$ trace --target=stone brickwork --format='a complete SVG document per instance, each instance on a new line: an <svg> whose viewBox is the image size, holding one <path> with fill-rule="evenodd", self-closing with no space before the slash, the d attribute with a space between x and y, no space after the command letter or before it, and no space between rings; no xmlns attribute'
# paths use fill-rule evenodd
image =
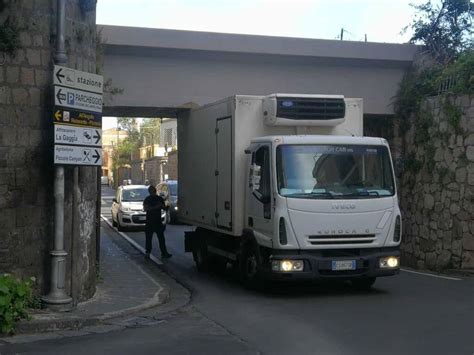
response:
<svg viewBox="0 0 474 355"><path fill-rule="evenodd" d="M50 263L49 251L52 247L54 200L53 192L54 170L53 160L52 77L54 45L55 41L56 0L7 0L5 9L0 15L1 22L8 17L16 23L19 30L21 45L14 57L7 56L0 69L0 272L10 272L22 277L36 276L38 282L38 292L47 293ZM72 168L67 168L65 219L68 224L65 229L66 247L69 253L67 289L71 291L71 279L75 279L75 300L81 300L89 297L95 292L95 224L95 202L97 197L96 168L80 168L78 211L76 231L72 231ZM79 7L79 0L67 0L66 47L70 67L82 70L95 72L96 28L94 11L84 13Z"/></svg>
<svg viewBox="0 0 474 355"><path fill-rule="evenodd" d="M164 167L164 174L168 174L168 179L171 180L177 180L178 176L178 151L173 151L168 153L168 159L167 163Z"/></svg>
<svg viewBox="0 0 474 355"><path fill-rule="evenodd" d="M136 160L131 162L131 175L132 183L135 184L144 184L144 173L142 170L142 163L140 160Z"/></svg>
<svg viewBox="0 0 474 355"><path fill-rule="evenodd" d="M162 163L167 158L161 157L151 157L153 158L146 159L144 162L145 180L147 180L150 184L154 185L159 184L162 180L163 171L163 167Z"/></svg>
<svg viewBox="0 0 474 355"><path fill-rule="evenodd" d="M429 98L422 105L421 114L425 122L423 126L412 127L405 137L405 171L401 180L401 203L404 227L402 247L403 262L414 267L438 270L455 268L470 269L474 268L474 98L467 96L453 98L436 98Z"/></svg>

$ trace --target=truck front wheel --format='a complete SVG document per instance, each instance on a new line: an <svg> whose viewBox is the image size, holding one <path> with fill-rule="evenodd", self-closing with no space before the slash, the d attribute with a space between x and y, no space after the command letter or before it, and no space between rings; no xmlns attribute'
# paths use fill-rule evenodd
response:
<svg viewBox="0 0 474 355"><path fill-rule="evenodd" d="M240 274L243 285L247 288L260 290L264 288L265 285L261 270L261 261L260 263L257 247L255 243L247 243L243 248L240 263Z"/></svg>

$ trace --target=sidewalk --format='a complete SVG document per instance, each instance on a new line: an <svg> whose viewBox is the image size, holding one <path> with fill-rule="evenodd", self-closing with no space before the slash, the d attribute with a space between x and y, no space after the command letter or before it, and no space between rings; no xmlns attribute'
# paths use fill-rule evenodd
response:
<svg viewBox="0 0 474 355"><path fill-rule="evenodd" d="M21 321L16 328L16 334L22 334L41 333L62 330L77 330L86 326L100 325L113 318L122 317L154 307L164 303L169 299L169 289L156 276L152 275L134 261L112 241L109 233L114 233L102 221L101 230L101 248L100 279L97 285L96 293L93 298L80 304L73 311L60 313L43 310L39 310L34 313L30 321ZM0 337L0 341L9 341L4 337Z"/></svg>

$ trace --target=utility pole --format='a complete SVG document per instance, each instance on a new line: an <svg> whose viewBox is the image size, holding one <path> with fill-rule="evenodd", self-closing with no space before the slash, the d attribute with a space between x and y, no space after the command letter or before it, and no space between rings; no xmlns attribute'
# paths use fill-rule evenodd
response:
<svg viewBox="0 0 474 355"><path fill-rule="evenodd" d="M50 290L48 294L42 298L47 307L56 310L68 310L71 306L72 298L67 295L65 291L66 267L66 259L68 254L64 249L64 187L65 183L64 170L64 166L60 165L55 165L54 192L54 219L55 223L54 230L54 247L51 253L51 271ZM67 64L67 57L65 49L65 28L66 0L57 0L57 32L56 47L54 57L55 63L61 65Z"/></svg>

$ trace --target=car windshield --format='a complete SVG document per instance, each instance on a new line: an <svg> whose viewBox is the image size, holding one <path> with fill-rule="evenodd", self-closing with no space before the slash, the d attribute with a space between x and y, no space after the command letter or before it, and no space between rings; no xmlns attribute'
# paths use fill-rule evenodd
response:
<svg viewBox="0 0 474 355"><path fill-rule="evenodd" d="M282 145L277 148L277 168L278 190L281 195L287 197L320 199L343 198L378 198L394 195L395 190L391 164L388 149L384 146L350 145Z"/></svg>
<svg viewBox="0 0 474 355"><path fill-rule="evenodd" d="M128 202L143 201L148 195L149 194L147 188L138 188L134 189L124 189L122 192L122 201L124 202Z"/></svg>
<svg viewBox="0 0 474 355"><path fill-rule="evenodd" d="M177 184L169 184L168 187L169 187L169 191L170 195L175 196L177 195L177 188L178 188Z"/></svg>

